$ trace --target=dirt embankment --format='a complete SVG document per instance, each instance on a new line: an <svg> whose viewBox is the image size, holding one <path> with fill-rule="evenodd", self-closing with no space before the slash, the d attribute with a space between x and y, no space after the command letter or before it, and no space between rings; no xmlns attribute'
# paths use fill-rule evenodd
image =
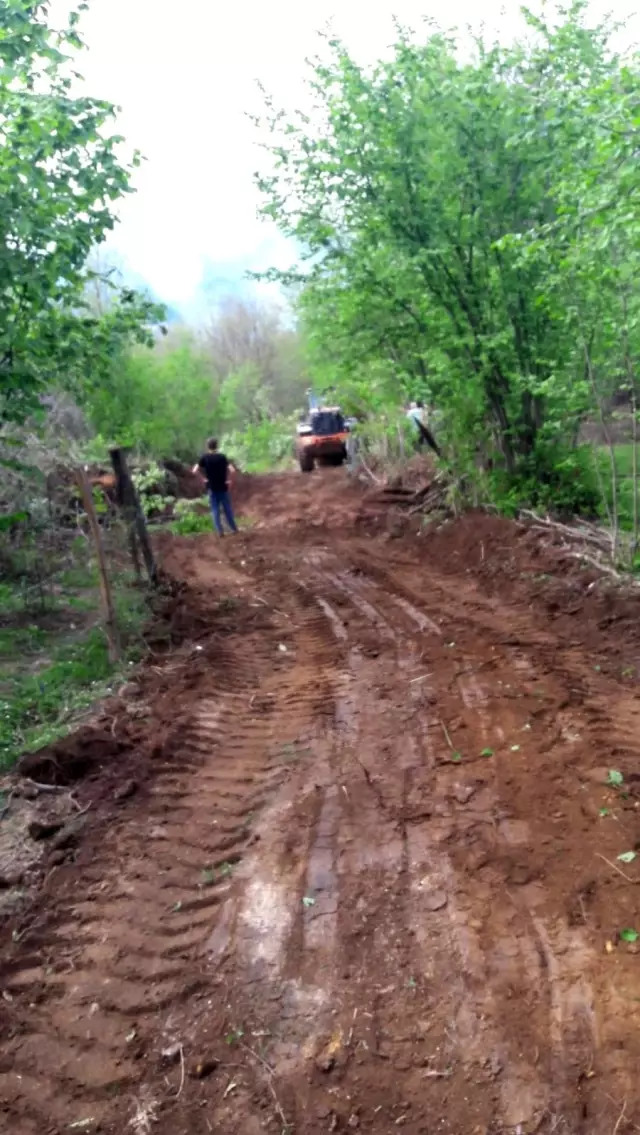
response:
<svg viewBox="0 0 640 1135"><path fill-rule="evenodd" d="M0 1016L0 1104L13 1135L74 1130L184 1135L351 1131L431 1133L555 1132L624 1135L640 1124L640 979L638 886L640 837L638 751L640 638L637 597L616 591L528 529L479 514L423 533L393 522L339 470L322 475L240 479L237 504L252 524L240 538L159 539L164 569L178 583L172 602L173 643L106 707L102 722L30 763L34 780L73 784L77 834L42 855L42 888L16 908L3 929Z"/></svg>

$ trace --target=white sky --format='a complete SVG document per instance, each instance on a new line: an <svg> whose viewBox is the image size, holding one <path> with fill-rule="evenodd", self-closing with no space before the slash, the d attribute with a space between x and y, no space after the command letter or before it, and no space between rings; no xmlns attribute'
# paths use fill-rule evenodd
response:
<svg viewBox="0 0 640 1135"><path fill-rule="evenodd" d="M303 102L304 60L318 48L316 32L329 22L362 61L373 61L393 39L391 13L408 25L418 27L424 14L447 26L479 25L478 5L470 0L453 0L437 5L426 0L396 0L389 6L365 0L239 0L106 0L92 0L81 27L89 46L80 63L88 93L123 106L118 128L147 159L135 178L137 193L124 203L114 242L132 270L141 274L165 301L189 306L197 292L207 260L231 275L235 265L260 269L276 261L289 262L288 250L272 227L257 220L258 195L251 176L261 161L256 131L244 114L260 108L256 82L259 78L278 101L292 107ZM486 27L508 40L519 27L517 0L482 0L481 13ZM595 0L594 11L612 10L621 19L634 11L626 0ZM638 22L632 21L634 37Z"/></svg>

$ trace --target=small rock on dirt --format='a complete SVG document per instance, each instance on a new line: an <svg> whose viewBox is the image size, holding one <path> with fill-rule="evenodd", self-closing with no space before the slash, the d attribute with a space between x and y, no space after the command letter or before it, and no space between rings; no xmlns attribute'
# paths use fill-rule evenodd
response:
<svg viewBox="0 0 640 1135"><path fill-rule="evenodd" d="M79 816L74 818L62 827L62 828L52 839L51 846L53 850L65 850L75 846L85 825L86 817Z"/></svg>
<svg viewBox="0 0 640 1135"><path fill-rule="evenodd" d="M178 1042L167 1047L161 1051L161 1057L163 1062L167 1064L173 1064L178 1062L180 1058L182 1047Z"/></svg>
<svg viewBox="0 0 640 1135"><path fill-rule="evenodd" d="M48 839L55 835L64 827L64 820L58 817L45 817L41 819L36 819L30 822L28 828L29 836L36 841L40 841Z"/></svg>
<svg viewBox="0 0 640 1135"><path fill-rule="evenodd" d="M580 806L582 813L586 818L595 820L599 818L599 808L592 800L582 800Z"/></svg>
<svg viewBox="0 0 640 1135"><path fill-rule="evenodd" d="M476 791L476 786L469 784L456 784L453 790L453 795L457 802L461 804L465 804L469 801Z"/></svg>
<svg viewBox="0 0 640 1135"><path fill-rule="evenodd" d="M190 1069L190 1075L196 1079L203 1080L215 1072L219 1066L219 1061L214 1058L204 1058L193 1063Z"/></svg>
<svg viewBox="0 0 640 1135"><path fill-rule="evenodd" d="M487 1057L484 1062L485 1067L493 1079L500 1075L503 1069L503 1065L498 1056L494 1054L490 1057Z"/></svg>
<svg viewBox="0 0 640 1135"><path fill-rule="evenodd" d="M510 883L516 886L524 886L536 879L539 874L539 870L535 865L528 862L513 862L508 866L507 873L507 878Z"/></svg>
<svg viewBox="0 0 640 1135"><path fill-rule="evenodd" d="M393 1062L393 1066L396 1071L403 1073L409 1072L413 1065L413 1060L406 1056L397 1056Z"/></svg>
<svg viewBox="0 0 640 1135"><path fill-rule="evenodd" d="M0 874L0 890L8 890L19 885L22 881L22 873L20 872L10 873L12 872L8 872Z"/></svg>
<svg viewBox="0 0 640 1135"><path fill-rule="evenodd" d="M27 783L16 786L14 790L14 794L27 800L32 801L37 799L40 794L38 788L34 785Z"/></svg>
<svg viewBox="0 0 640 1135"><path fill-rule="evenodd" d="M117 787L114 792L113 796L115 803L121 803L132 797L138 791L138 785L137 781L133 779L129 779Z"/></svg>
<svg viewBox="0 0 640 1135"><path fill-rule="evenodd" d="M316 1061L316 1065L319 1070L325 1073L330 1073L335 1066L335 1058L332 1056L325 1053L319 1056Z"/></svg>
<svg viewBox="0 0 640 1135"><path fill-rule="evenodd" d="M448 901L446 893L443 891L433 891L426 896L424 902L425 908L433 912L434 912L444 908L446 906Z"/></svg>
<svg viewBox="0 0 640 1135"><path fill-rule="evenodd" d="M139 686L135 683L127 683L120 688L119 695L126 700L140 696L141 691Z"/></svg>

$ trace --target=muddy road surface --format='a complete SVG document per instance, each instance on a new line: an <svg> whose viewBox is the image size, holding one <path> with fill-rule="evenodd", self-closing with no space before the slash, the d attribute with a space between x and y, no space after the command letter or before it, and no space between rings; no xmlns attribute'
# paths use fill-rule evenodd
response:
<svg viewBox="0 0 640 1135"><path fill-rule="evenodd" d="M107 709L101 722L42 757L37 776L73 786L82 828L45 861L39 886L2 928L0 1108L11 1135L51 1135L74 1131L145 1135L313 1135L329 1132L489 1135L494 1132L620 1135L640 1128L640 881L638 785L638 601L559 563L536 534L488 517L468 517L432 534L401 533L363 502L340 470L316 477L282 476L243 485L240 507L250 522L239 538L159 538L163 568L175 582L174 649L159 654Z"/></svg>

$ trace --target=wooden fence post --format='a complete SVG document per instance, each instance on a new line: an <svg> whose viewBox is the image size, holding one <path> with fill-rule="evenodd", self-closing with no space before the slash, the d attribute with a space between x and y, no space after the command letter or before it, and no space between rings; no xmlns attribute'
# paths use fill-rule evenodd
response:
<svg viewBox="0 0 640 1135"><path fill-rule="evenodd" d="M84 470L81 468L74 471L96 550L104 625L108 644L109 660L114 663L119 660L121 654L118 628L108 575L102 536L96 513L91 486Z"/></svg>
<svg viewBox="0 0 640 1135"><path fill-rule="evenodd" d="M139 542L149 579L153 586L157 584L158 574L144 515L128 467L125 449L114 448L109 451L116 481L116 500L123 512L129 528L129 537L134 567L139 569L139 562L137 554L137 546Z"/></svg>

